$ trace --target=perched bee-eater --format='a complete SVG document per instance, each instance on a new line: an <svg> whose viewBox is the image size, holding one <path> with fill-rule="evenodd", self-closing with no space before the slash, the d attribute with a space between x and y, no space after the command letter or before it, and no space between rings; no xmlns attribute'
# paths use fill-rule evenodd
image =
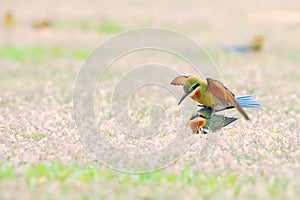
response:
<svg viewBox="0 0 300 200"><path fill-rule="evenodd" d="M15 19L12 13L12 11L11 13L10 11L6 13L4 17L4 21L6 25L13 25L15 21Z"/></svg>
<svg viewBox="0 0 300 200"><path fill-rule="evenodd" d="M249 45L249 49L253 50L254 51L258 51L262 50L263 46L264 48L265 41L264 43L264 38L261 36L256 36L253 40L250 46Z"/></svg>
<svg viewBox="0 0 300 200"><path fill-rule="evenodd" d="M210 78L206 78L207 82L200 79L195 76L187 75L180 75L172 80L171 85L183 85L184 93L179 102L178 105L188 96L197 102L203 105L212 109L211 115L213 115L216 111L223 110L229 107L234 107L246 118L244 119L250 120L250 119L245 111L242 107L248 108L261 109L261 104L257 101L255 101L256 95L248 95L239 97L235 97L235 95L219 81Z"/></svg>
<svg viewBox="0 0 300 200"><path fill-rule="evenodd" d="M251 43L247 45L243 45L227 47L224 48L226 52L227 51L233 51L241 53L255 51L259 51L263 49L264 45L264 38L261 36L255 36Z"/></svg>
<svg viewBox="0 0 300 200"><path fill-rule="evenodd" d="M222 128L237 120L239 118L231 117L226 117L223 115L218 115L216 114L211 117L212 112L212 108L203 107L199 109L191 116L191 117L188 123L189 127L192 129L193 133L204 133L204 134L209 132L212 131L212 132ZM228 107L228 109L232 108L233 107Z"/></svg>

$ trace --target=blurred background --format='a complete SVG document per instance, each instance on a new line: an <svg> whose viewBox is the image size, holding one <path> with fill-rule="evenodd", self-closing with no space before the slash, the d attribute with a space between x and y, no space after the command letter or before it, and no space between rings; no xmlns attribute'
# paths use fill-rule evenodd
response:
<svg viewBox="0 0 300 200"><path fill-rule="evenodd" d="M0 8L0 159L0 199L27 198L121 198L135 197L143 199L174 198L194 199L200 197L207 199L224 198L299 198L299 171L300 152L299 148L300 92L300 46L298 40L300 36L300 0L274 1L259 0L249 1L227 0L198 1L194 0L180 1L96 0L49 1L37 0L20 1L22 0L3 1ZM224 83L236 94L256 93L266 95L261 99L265 109L259 113L250 112L253 120L251 124L241 120L225 132L218 144L215 151L205 159L199 158L197 143L203 136L196 137L196 144L177 162L164 170L150 174L134 175L118 173L104 167L91 155L87 153L76 134L76 126L72 117L72 98L75 79L81 65L91 52L98 44L120 32L135 28L152 26L173 29L189 36L205 48L218 68ZM175 69L180 73L186 73L183 67L179 66ZM254 42L256 37L262 38L258 45ZM102 120L111 121L110 116L103 116ZM110 77L107 84L114 79Z"/></svg>

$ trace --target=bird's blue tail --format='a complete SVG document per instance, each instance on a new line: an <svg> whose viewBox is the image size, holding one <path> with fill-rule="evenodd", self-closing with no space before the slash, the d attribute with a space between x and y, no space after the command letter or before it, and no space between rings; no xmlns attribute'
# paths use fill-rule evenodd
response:
<svg viewBox="0 0 300 200"><path fill-rule="evenodd" d="M258 95L247 95L243 96L239 96L234 98L238 101L237 102L242 106L240 107L246 108L250 108L258 110L262 109L262 106L259 101L255 100L257 96Z"/></svg>
<svg viewBox="0 0 300 200"><path fill-rule="evenodd" d="M241 45L242 46L231 46L223 48L225 51L229 52L233 52L244 53L249 51L250 50L249 46L245 46Z"/></svg>

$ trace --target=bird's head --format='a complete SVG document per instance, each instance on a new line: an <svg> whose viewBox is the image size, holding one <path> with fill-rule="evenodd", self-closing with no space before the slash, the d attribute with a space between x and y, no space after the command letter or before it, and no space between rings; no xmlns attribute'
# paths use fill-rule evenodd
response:
<svg viewBox="0 0 300 200"><path fill-rule="evenodd" d="M254 50L258 51L262 49L264 47L265 41L264 43L264 38L261 36L257 36L253 39L252 44L252 48L253 46Z"/></svg>
<svg viewBox="0 0 300 200"><path fill-rule="evenodd" d="M197 115L203 118L207 119L211 116L212 112L212 109L207 107L202 107L204 108L200 108L197 112Z"/></svg>
<svg viewBox="0 0 300 200"><path fill-rule="evenodd" d="M192 76L188 78L187 79L184 84L183 86L184 92L184 93L179 102L178 105L188 96L192 94L194 91L200 87L200 83L198 78L193 76Z"/></svg>

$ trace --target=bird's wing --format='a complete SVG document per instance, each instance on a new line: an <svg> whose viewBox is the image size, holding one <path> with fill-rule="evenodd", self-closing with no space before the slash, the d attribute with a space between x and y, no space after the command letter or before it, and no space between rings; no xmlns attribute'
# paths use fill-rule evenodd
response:
<svg viewBox="0 0 300 200"><path fill-rule="evenodd" d="M212 94L221 101L232 104L247 120L251 120L250 119L247 114L244 110L239 104L236 100L233 93L220 82L216 80L209 78L207 78L207 84L208 82L207 91L210 92Z"/></svg>
<svg viewBox="0 0 300 200"><path fill-rule="evenodd" d="M192 75L182 75L178 76L171 81L171 84L174 85L184 85L185 81Z"/></svg>
<svg viewBox="0 0 300 200"><path fill-rule="evenodd" d="M210 120L208 125L206 126L208 126L210 130L215 131L228 125L237 120L239 118L230 117L226 117L222 115L214 115Z"/></svg>

